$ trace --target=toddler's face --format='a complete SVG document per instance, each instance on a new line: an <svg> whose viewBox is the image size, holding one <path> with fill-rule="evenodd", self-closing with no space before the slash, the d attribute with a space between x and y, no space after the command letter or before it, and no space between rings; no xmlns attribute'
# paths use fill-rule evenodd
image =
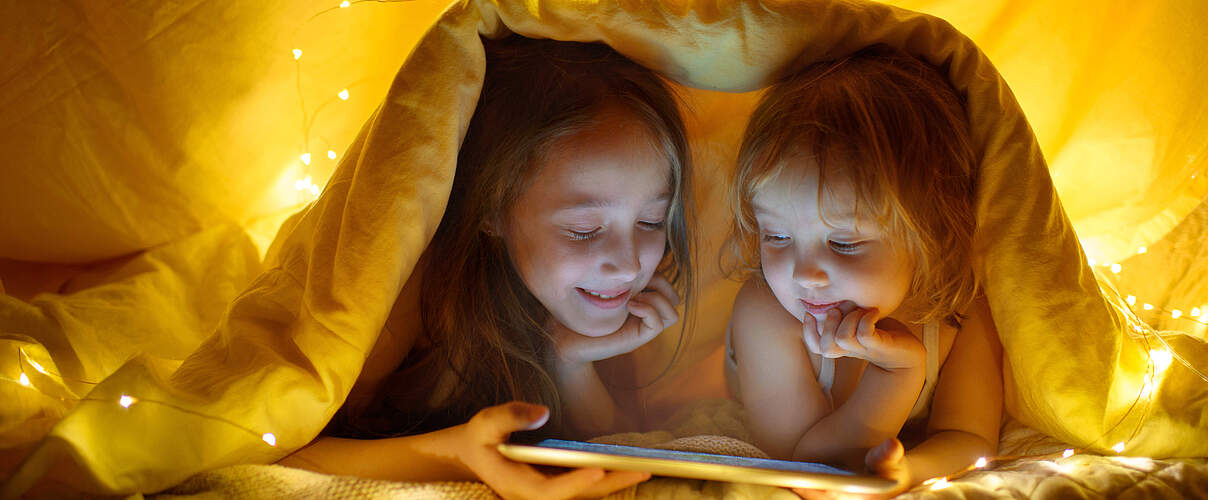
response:
<svg viewBox="0 0 1208 500"><path fill-rule="evenodd" d="M502 231L511 259L528 288L563 326L587 336L604 336L620 328L629 315L625 304L646 286L661 261L667 241L664 228L671 195L669 184L670 166L651 141L645 126L623 111L612 109L605 111L593 126L558 140L543 159L535 177L504 218Z"/></svg>
<svg viewBox="0 0 1208 500"><path fill-rule="evenodd" d="M877 222L867 217L856 218L856 196L849 181L828 176L829 190L823 190L820 204L818 169L812 160L798 157L789 160L781 174L764 185L752 200L759 229L762 270L768 284L783 307L800 321L807 313L823 321L828 310L836 308L845 314L857 308L878 308L882 317L892 315L901 305L909 287L914 267L906 252L895 249Z"/></svg>

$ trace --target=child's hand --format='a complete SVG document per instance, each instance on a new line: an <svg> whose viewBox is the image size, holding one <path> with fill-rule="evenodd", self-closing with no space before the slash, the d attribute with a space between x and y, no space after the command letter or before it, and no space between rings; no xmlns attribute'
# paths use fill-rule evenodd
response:
<svg viewBox="0 0 1208 500"><path fill-rule="evenodd" d="M642 292L628 301L627 308L630 315L620 329L610 334L600 337L589 337L570 330L556 321L552 321L555 349L560 362L571 364L586 363L606 359L633 351L656 337L664 330L678 321L678 315L674 307L679 303L679 298L671 284L661 275L655 274Z"/></svg>
<svg viewBox="0 0 1208 500"><path fill-rule="evenodd" d="M911 483L909 471L904 459L905 454L904 447L898 439L891 437L867 452L865 462L868 471L878 476L892 480L897 483L897 487L888 493L882 494L854 494L820 490L794 489L793 491L803 498L809 500L857 499L862 500L878 500L891 498L907 490Z"/></svg>
<svg viewBox="0 0 1208 500"><path fill-rule="evenodd" d="M468 423L454 428L458 435L455 445L457 458L475 475L502 497L506 499L560 499L601 497L644 481L650 477L650 473L629 471L607 472L598 468L584 468L550 476L543 474L527 464L511 461L498 452L496 446L506 441L511 432L540 428L548 418L548 409L543 406L519 402L512 402L480 410Z"/></svg>
<svg viewBox="0 0 1208 500"><path fill-rule="evenodd" d="M920 367L925 363L925 351L920 341L909 332L875 328L879 313L877 309L856 309L844 315L837 308L828 310L825 321L819 326L813 315L808 313L803 315L803 339L808 350L826 358L851 357L862 359L886 370Z"/></svg>

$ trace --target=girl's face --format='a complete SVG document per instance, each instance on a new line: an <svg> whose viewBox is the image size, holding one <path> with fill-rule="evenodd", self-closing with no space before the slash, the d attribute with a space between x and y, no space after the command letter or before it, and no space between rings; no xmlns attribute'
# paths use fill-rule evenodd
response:
<svg viewBox="0 0 1208 500"><path fill-rule="evenodd" d="M875 220L856 216L856 199L851 182L829 175L820 201L818 169L812 160L799 157L788 160L782 172L758 190L752 203L759 230L762 270L766 281L783 307L800 321L807 313L823 321L828 310L835 308L845 314L857 308L878 308L881 317L889 316L898 310L909 288L914 266L906 253L895 248Z"/></svg>
<svg viewBox="0 0 1208 500"><path fill-rule="evenodd" d="M593 125L556 141L542 161L534 178L504 217L501 232L515 268L531 292L563 326L587 336L603 336L618 330L629 316L626 303L646 286L662 259L666 243L665 224L671 196L669 183L670 167L664 156L656 149L645 126L625 111L610 109L602 112Z"/></svg>

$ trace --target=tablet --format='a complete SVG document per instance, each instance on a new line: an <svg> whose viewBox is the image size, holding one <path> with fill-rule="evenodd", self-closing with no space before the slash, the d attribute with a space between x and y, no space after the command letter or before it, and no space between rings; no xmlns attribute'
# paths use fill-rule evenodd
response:
<svg viewBox="0 0 1208 500"><path fill-rule="evenodd" d="M611 470L649 471L652 475L758 484L794 488L819 489L861 494L889 493L897 485L894 481L876 476L860 475L825 465L813 463L751 458L724 455L547 439L531 445L508 443L497 445L500 453L513 460L527 463L568 467L596 467Z"/></svg>

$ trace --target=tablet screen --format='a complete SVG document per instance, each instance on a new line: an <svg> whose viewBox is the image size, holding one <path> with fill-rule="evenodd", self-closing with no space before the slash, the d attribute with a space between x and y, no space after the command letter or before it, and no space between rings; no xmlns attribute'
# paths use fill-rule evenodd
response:
<svg viewBox="0 0 1208 500"><path fill-rule="evenodd" d="M550 439L531 445L505 443L498 446L499 451L510 459L535 464L568 467L598 467L610 470L632 470L649 472L654 475L733 482L750 483L796 488L821 489L865 494L890 492L896 488L896 482L880 477L856 474L823 464L742 457L707 453L679 451Z"/></svg>

